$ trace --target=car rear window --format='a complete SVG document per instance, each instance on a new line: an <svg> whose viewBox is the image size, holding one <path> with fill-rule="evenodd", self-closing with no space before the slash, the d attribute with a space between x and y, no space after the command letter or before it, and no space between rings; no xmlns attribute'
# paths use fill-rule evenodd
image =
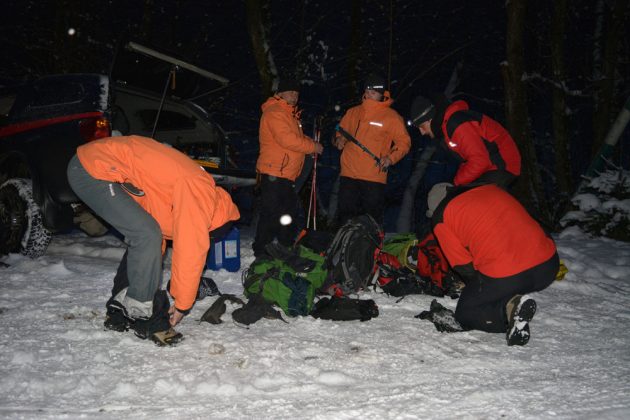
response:
<svg viewBox="0 0 630 420"><path fill-rule="evenodd" d="M167 110L162 110L160 113L158 125L157 129L161 131L176 130L188 130L195 129L195 119L181 113ZM157 110L151 109L146 109L137 111L137 115L142 122L143 130L151 132L155 123L155 119L157 115Z"/></svg>

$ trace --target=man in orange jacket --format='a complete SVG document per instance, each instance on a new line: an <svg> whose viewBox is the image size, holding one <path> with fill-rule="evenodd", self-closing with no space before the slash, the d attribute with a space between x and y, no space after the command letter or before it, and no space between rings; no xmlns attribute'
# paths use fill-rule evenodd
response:
<svg viewBox="0 0 630 420"><path fill-rule="evenodd" d="M340 127L350 134L374 155L379 158L380 164L376 163L374 158L359 146L338 134L334 142L338 149L342 150L340 161L341 167L338 201L338 222L341 226L349 219L360 214L369 214L382 226L385 205L384 198L385 187L387 180L387 169L402 159L410 149L411 141L402 117L390 107L394 103L386 89L384 79L376 75L370 75L366 80L365 88L361 104L349 109L340 121Z"/></svg>
<svg viewBox="0 0 630 420"><path fill-rule="evenodd" d="M173 329L191 309L194 303L210 243L210 234L224 229L230 222L238 219L240 214L227 192L216 186L212 176L187 156L173 148L148 138L137 136L105 138L82 145L68 165L68 179L73 189L85 204L122 234L128 247L115 277L112 298L108 301L105 328L121 331L131 328L141 338L151 338L159 344L175 344L182 336ZM173 240L170 291L175 303L170 306L166 292L160 289L162 281L162 256L165 249L165 240Z"/></svg>
<svg viewBox="0 0 630 420"><path fill-rule="evenodd" d="M277 93L261 105L262 113L260 122L259 135L260 149L256 169L260 177L259 218L253 248L256 257L266 255L265 247L275 239L284 246L292 246L298 231L296 223L298 204L298 199L294 184L303 167L305 155L314 153L321 154L323 150L322 145L303 134L297 105L300 87L297 81L289 79L281 79L278 85Z"/></svg>
<svg viewBox="0 0 630 420"><path fill-rule="evenodd" d="M446 182L434 185L429 194L427 216L432 218L433 231L451 267L460 274L466 285L460 297L454 316L455 323L446 323L453 327L458 323L462 328L505 333L508 345L525 345L530 337L529 324L536 310L536 302L526 294L543 290L553 282L559 267L559 259L554 242L516 199L503 189L493 184L474 187L454 187ZM448 311L442 308L429 317L439 329L444 326Z"/></svg>

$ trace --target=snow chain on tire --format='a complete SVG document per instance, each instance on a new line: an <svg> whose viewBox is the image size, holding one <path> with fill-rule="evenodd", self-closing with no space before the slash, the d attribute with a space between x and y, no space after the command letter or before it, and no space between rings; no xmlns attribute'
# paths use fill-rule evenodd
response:
<svg viewBox="0 0 630 420"><path fill-rule="evenodd" d="M32 190L32 183L30 179L16 178L10 179L0 186L0 191L10 186L14 187L26 206L26 228L23 236L21 240L19 252L31 258L36 258L44 254L52 238L51 232L44 227L42 214L40 209L33 199Z"/></svg>

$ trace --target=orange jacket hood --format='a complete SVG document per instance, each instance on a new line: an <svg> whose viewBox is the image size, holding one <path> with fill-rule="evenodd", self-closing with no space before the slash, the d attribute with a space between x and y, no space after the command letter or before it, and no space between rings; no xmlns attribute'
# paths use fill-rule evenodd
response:
<svg viewBox="0 0 630 420"><path fill-rule="evenodd" d="M226 191L216 185L212 177L190 158L173 148L148 138L137 136L105 138L82 145L77 150L78 157L86 171L96 179L114 182L130 182L145 192L143 197L131 197L157 221L165 239L173 239L173 248L170 291L178 309L187 310L193 305L209 247L209 232L230 221L237 220L241 215Z"/></svg>
<svg viewBox="0 0 630 420"><path fill-rule="evenodd" d="M259 130L260 151L256 166L256 170L260 173L288 179L294 181L302 170L305 154L315 153L315 142L303 134L298 112L296 108L277 96L269 98L261 107L262 111Z"/></svg>
<svg viewBox="0 0 630 420"><path fill-rule="evenodd" d="M362 104L349 109L340 122L340 126L350 133L369 150L380 158L388 156L394 164L401 160L409 151L411 144L410 137L402 117L390 107L393 101L387 97L381 102L370 99L364 99ZM362 180L381 183L387 183L387 173L380 170L376 165L375 160L353 143L347 142L343 149L341 157L341 176Z"/></svg>

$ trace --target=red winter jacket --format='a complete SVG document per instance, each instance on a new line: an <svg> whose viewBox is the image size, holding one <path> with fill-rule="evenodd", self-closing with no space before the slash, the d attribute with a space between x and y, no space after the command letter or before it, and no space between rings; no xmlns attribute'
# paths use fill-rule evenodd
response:
<svg viewBox="0 0 630 420"><path fill-rule="evenodd" d="M520 175L521 167L521 158L518 148L507 130L494 120L487 116L470 110L466 101L459 100L449 105L446 109L441 127L445 142L448 149L456 153L464 161L459 167L454 179L454 185L463 185L471 183L487 172L499 169L504 170L516 176Z"/></svg>
<svg viewBox="0 0 630 420"><path fill-rule="evenodd" d="M514 197L495 185L490 184L471 189L454 196L449 195L438 207L433 217L434 232L444 253L452 267L461 272L465 270L471 263L474 269L489 277L500 278L511 276L525 271L550 259L556 251L555 243Z"/></svg>

